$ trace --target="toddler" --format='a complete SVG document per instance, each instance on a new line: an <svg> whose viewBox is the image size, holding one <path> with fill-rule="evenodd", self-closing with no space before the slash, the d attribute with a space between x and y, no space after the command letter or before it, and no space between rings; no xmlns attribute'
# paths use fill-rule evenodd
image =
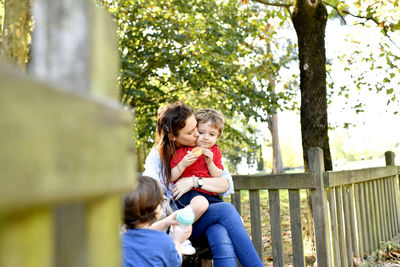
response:
<svg viewBox="0 0 400 267"><path fill-rule="evenodd" d="M124 267L143 266L180 266L182 262L181 245L191 234L191 226L186 229L175 227L177 223L176 218L177 210L165 219L159 220L162 213L161 204L163 200L163 192L158 182L150 177L143 176L139 178L137 188L125 196L124 201L124 222L127 230L123 235L122 239L123 259ZM174 230L171 237L162 230L172 225Z"/></svg>
<svg viewBox="0 0 400 267"><path fill-rule="evenodd" d="M208 209L209 203L213 203L222 202L222 199L214 193L208 191L203 188L203 179L212 179L212 177L218 177L222 176L223 165L222 164L222 155L220 150L216 143L223 131L224 125L224 117L221 112L214 109L207 108L198 110L195 114L199 136L196 142L196 147L181 147L177 149L171 160L171 180L175 182L182 177L192 177L194 188L190 191L180 197L176 202L178 208L182 208L188 205L190 205L195 215L195 221ZM196 150L200 150L200 153L196 155Z"/></svg>

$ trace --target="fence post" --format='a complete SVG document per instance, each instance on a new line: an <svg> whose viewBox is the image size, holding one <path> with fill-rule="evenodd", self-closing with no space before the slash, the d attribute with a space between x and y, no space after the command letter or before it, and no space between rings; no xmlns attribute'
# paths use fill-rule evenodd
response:
<svg viewBox="0 0 400 267"><path fill-rule="evenodd" d="M396 178L392 180L393 186L394 184L393 195L394 193L393 200L393 204L395 207L394 215L395 219L395 223L394 227L395 229L395 233L393 234L397 235L400 231L400 210L399 212L400 206L400 195L399 197L400 189L400 176L398 173L397 178ZM385 156L386 166L395 166L395 153L391 151L387 151L386 153L385 151Z"/></svg>
<svg viewBox="0 0 400 267"><path fill-rule="evenodd" d="M314 224L315 241L316 245L317 261L317 265L322 267L325 266L332 266L331 255L330 250L331 246L328 221L328 217L327 196L324 186L323 175L324 171L323 150L317 147L313 147L308 150L308 154L309 168L310 173L314 175L315 181L315 189L312 190L312 205Z"/></svg>
<svg viewBox="0 0 400 267"><path fill-rule="evenodd" d="M386 151L385 154L385 158L386 166L395 166L395 153L391 151Z"/></svg>

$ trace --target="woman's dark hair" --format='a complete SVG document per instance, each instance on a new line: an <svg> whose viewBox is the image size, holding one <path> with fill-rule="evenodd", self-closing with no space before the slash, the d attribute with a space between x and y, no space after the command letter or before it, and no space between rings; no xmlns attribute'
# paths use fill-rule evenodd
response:
<svg viewBox="0 0 400 267"><path fill-rule="evenodd" d="M124 197L124 222L127 229L131 229L135 228L138 224L147 222L152 223L156 220L156 210L159 204L161 204L163 199L163 193L161 188L159 184L155 179L145 176L141 176L135 189L129 193Z"/></svg>
<svg viewBox="0 0 400 267"><path fill-rule="evenodd" d="M170 161L172 157L176 150L175 144L173 139L178 136L178 132L185 127L186 122L187 118L193 115L193 109L189 106L180 101L176 102L176 103L167 105L166 107L159 109L157 117L156 142L156 146L158 147L159 153L162 163L162 169L166 175L165 179L163 182L167 188L171 180L171 176Z"/></svg>

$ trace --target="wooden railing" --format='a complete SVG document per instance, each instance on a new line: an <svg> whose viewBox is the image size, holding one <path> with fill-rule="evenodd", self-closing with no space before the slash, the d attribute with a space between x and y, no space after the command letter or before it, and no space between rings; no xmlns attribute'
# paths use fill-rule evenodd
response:
<svg viewBox="0 0 400 267"><path fill-rule="evenodd" d="M118 54L116 34L111 19L94 7L93 3L85 0L75 1L73 6L62 1L38 1L32 4L38 5L34 12L36 32L32 41L33 60L29 75L10 70L7 66L0 64L0 267L108 267L121 266L121 249L119 233L122 214L121 195L132 188L135 182L135 157L131 151L132 133L132 114L122 108L117 99Z"/></svg>
<svg viewBox="0 0 400 267"><path fill-rule="evenodd" d="M299 189L311 189L317 262L318 266L351 266L353 257L360 257L377 249L381 243L389 240L400 232L399 195L399 167L394 166L394 154L390 152L386 153L387 167L362 169L347 171L336 171L324 172L322 149L314 148L308 152L310 173L305 173L253 176L234 176L235 194L230 198L237 210L241 212L240 190L249 190L252 241L260 257L263 258L263 250L259 190L268 190L272 247L273 266L283 266L283 256L280 211L279 190L288 190L289 197L290 221L292 241L293 266L305 266Z"/></svg>

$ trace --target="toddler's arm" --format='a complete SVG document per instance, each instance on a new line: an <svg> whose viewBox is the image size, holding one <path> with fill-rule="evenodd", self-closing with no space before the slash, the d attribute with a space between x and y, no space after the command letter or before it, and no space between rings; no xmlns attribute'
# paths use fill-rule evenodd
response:
<svg viewBox="0 0 400 267"><path fill-rule="evenodd" d="M173 241L175 245L175 247L178 253L181 257L181 259L182 261L181 245L184 241L190 237L192 230L192 226L190 226L186 228L178 227L173 227L172 236Z"/></svg>
<svg viewBox="0 0 400 267"><path fill-rule="evenodd" d="M186 168L194 163L197 159L197 157L191 153L189 152L176 166L171 169L171 179L172 181L176 181L182 174Z"/></svg>
<svg viewBox="0 0 400 267"><path fill-rule="evenodd" d="M204 154L207 165L209 172L212 177L218 177L222 176L222 169L219 169L215 164L213 161L213 154L211 150L209 149L204 149L203 154Z"/></svg>
<svg viewBox="0 0 400 267"><path fill-rule="evenodd" d="M169 227L169 226L178 224L176 217L178 211L174 211L174 212L165 218L155 222L150 226L151 229L156 230L163 231Z"/></svg>

